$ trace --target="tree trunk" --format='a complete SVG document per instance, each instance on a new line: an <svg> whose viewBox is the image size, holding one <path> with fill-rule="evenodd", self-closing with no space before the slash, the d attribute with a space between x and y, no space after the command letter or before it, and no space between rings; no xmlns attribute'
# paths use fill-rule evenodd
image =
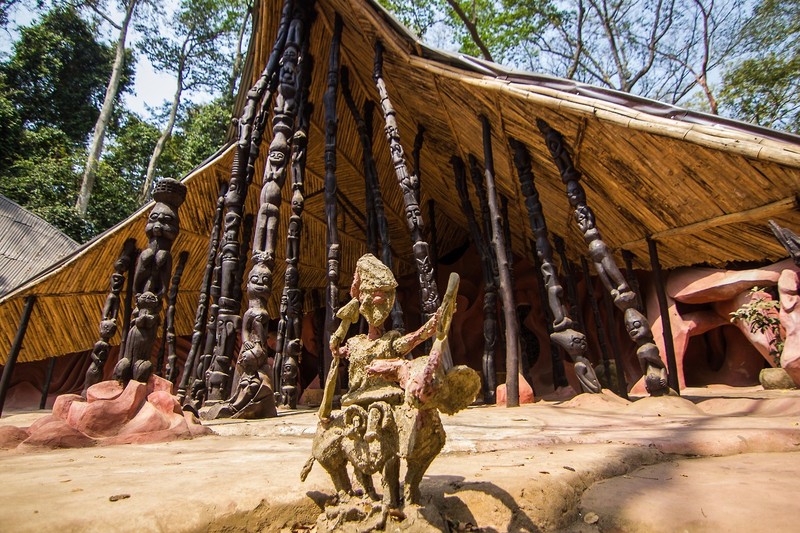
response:
<svg viewBox="0 0 800 533"><path fill-rule="evenodd" d="M116 47L116 53L111 76L107 88L101 112L95 125L92 142L85 168L79 193L75 207L81 217L85 217L87 212L93 186L95 181L97 168L104 142L105 131L111 117L115 100L117 95L122 74L125 55L125 45L128 27L139 0L127 0L125 14L121 27Z"/></svg>
<svg viewBox="0 0 800 533"><path fill-rule="evenodd" d="M175 122L183 88L181 72L178 76L178 86L173 99L167 124L164 129L154 149L149 162L145 181L139 197L140 204L144 204L149 198L155 174L156 166L165 146L166 142L170 138Z"/></svg>

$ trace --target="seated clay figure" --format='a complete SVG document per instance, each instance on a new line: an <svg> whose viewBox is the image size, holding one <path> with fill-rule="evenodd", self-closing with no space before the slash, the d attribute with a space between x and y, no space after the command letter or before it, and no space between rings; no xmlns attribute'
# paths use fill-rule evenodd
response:
<svg viewBox="0 0 800 533"><path fill-rule="evenodd" d="M245 341L237 363L241 373L238 385L228 401L213 406L207 413L203 413L203 418L208 419L227 418L258 419L277 416L272 388L269 377L259 369L263 356L263 349L258 345Z"/></svg>

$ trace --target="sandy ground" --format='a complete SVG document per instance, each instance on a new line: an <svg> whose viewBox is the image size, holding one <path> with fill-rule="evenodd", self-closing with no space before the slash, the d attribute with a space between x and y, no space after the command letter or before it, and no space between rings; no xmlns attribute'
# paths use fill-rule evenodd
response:
<svg viewBox="0 0 800 533"><path fill-rule="evenodd" d="M643 398L629 405L613 395L581 395L567 402L541 402L516 408L474 407L444 420L449 439L442 454L435 460L422 483L424 505L445 514L452 531L689 532L721 531L776 532L800 530L797 496L800 492L800 391L713 388L684 390L684 398ZM299 481L299 472L309 454L316 421L315 412L300 410L262 421L223 421L211 425L217 435L159 444L110 446L81 449L0 451L0 530L5 532L212 531L292 531L313 524L333 486L318 464L304 484ZM0 425L26 426L47 411L4 415Z"/></svg>

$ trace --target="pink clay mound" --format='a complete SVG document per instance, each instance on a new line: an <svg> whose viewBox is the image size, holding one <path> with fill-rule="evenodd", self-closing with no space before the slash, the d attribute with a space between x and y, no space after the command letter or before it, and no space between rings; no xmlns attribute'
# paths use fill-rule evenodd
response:
<svg viewBox="0 0 800 533"><path fill-rule="evenodd" d="M146 384L131 380L125 388L116 381L106 381L98 383L88 389L86 401L80 395L68 394L59 396L56 400L51 414L38 420L28 428L4 427L0 433L0 449L32 446L54 448L70 448L112 444L164 442L179 439L187 439L212 433L210 429L201 425L194 415L182 411L176 397L171 395L171 382L157 376L151 376Z"/></svg>

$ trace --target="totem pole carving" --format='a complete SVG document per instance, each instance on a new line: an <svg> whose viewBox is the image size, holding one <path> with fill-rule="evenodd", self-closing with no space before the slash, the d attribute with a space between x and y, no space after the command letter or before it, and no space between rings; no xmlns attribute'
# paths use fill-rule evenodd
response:
<svg viewBox="0 0 800 533"><path fill-rule="evenodd" d="M266 303L271 293L271 278L275 263L275 250L282 185L285 181L290 153L289 143L294 127L296 85L300 42L303 30L303 10L287 3L284 8L279 35L264 74L248 96L248 105L240 122L240 157L248 159L244 173L241 162L234 161L234 167L225 201L225 236L222 243L219 309L216 322L216 339L211 366L206 373L207 402L220 402L229 396L231 385L231 366L237 334L241 331L242 340L255 345L260 367L266 362L266 340L264 327L252 327L248 330L241 330L242 322L247 321L248 325L267 323ZM253 263L251 273L266 270L269 274L261 278L269 284L257 288L243 319L239 316L241 305L236 282L241 260L240 230L244 202L260 143L260 131L266 122L266 107L276 86L278 91L273 115L273 139L269 148L252 245ZM255 130L247 124L252 118L256 103L263 96L268 84L270 91L262 103ZM292 20L287 23L289 12Z"/></svg>
<svg viewBox="0 0 800 533"><path fill-rule="evenodd" d="M90 356L92 361L86 373L84 388L82 394L85 398L88 388L102 380L104 366L107 360L110 347L109 342L118 330L117 322L120 306L120 295L125 282L125 276L136 254L136 239L127 239L123 245L123 250L114 264L114 271L110 279L110 292L107 296L103 309L99 326L100 339L96 342Z"/></svg>
<svg viewBox="0 0 800 533"><path fill-rule="evenodd" d="M481 259L484 282L483 317L484 345L482 361L483 378L482 382L484 403L489 404L496 404L496 387L495 356L497 336L497 280L495 276L491 250L486 238L482 233L469 197L467 186L465 165L462 159L454 156L451 160L455 177L455 184L468 225L471 237Z"/></svg>
<svg viewBox="0 0 800 533"><path fill-rule="evenodd" d="M439 305L439 296L429 252L429 245L423 238L424 224L419 203L418 190L418 175L409 173L405 159L405 153L401 142L396 120L396 112L390 101L382 73L383 63L383 48L381 42L376 43L373 77L377 87L385 123L385 131L396 175L403 197L408 228L411 235L413 252L419 277L422 297L422 307L424 318L432 316Z"/></svg>
<svg viewBox="0 0 800 533"><path fill-rule="evenodd" d="M225 194L227 190L227 184L221 184L215 212L212 224L207 255L207 261L201 285L192 337L190 350L185 363L177 391L178 399L182 404L186 397L189 381L194 374L198 360L198 354L201 349L201 343L205 336L209 305L209 297L217 255L217 250L219 245Z"/></svg>
<svg viewBox="0 0 800 533"><path fill-rule="evenodd" d="M592 365L586 355L587 345L585 335L576 329L576 324L569 315L568 310L563 301L564 292L559 280L553 258L553 252L548 239L548 231L540 199L534 181L530 158L527 148L521 143L512 139L510 143L514 153L514 161L529 217L529 222L533 231L536 245L535 247L541 274L544 281L548 304L553 318L551 340L566 352L574 363L574 370L585 392L598 393L602 390Z"/></svg>
<svg viewBox="0 0 800 533"><path fill-rule="evenodd" d="M380 256L383 263L392 270L394 269L390 235L381 191L378 179L378 174L373 155L373 124L374 104L372 100L364 99L363 114L359 112L351 93L349 85L349 74L346 67L341 68L341 81L343 96L356 124L362 147L366 197L367 225L367 239L368 247L373 255L378 255L378 236L380 240ZM405 332L403 313L397 300L392 309L390 317L393 330Z"/></svg>
<svg viewBox="0 0 800 533"><path fill-rule="evenodd" d="M186 187L176 180L169 178L160 181L154 186L153 197L156 202L148 217L145 228L145 232L149 240L148 247L139 255L134 276L133 290L136 296L136 306L132 314L132 326L128 336L124 352L114 370L114 378L125 383L132 378L145 383L154 369L150 357L153 344L157 335L163 296L168 289L172 266L171 248L180 231L178 209L185 199Z"/></svg>
<svg viewBox="0 0 800 533"><path fill-rule="evenodd" d="M669 394L666 368L658 353L657 347L651 342L652 336L647 319L635 309L636 297L615 262L610 250L602 238L596 223L593 210L587 205L585 191L580 182L581 174L574 166L562 135L541 119L537 119L537 126L544 136L546 144L560 173L562 181L566 186L567 197L571 206L574 210L577 223L587 245L589 254L601 281L613 299L615 305L624 313L626 326L630 337L637 344L637 355L645 376L645 384L649 393L654 396Z"/></svg>

